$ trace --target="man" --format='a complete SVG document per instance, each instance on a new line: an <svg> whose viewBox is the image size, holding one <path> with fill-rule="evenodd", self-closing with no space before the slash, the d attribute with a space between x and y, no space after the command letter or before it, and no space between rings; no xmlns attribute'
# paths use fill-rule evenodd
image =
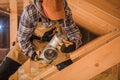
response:
<svg viewBox="0 0 120 80"><path fill-rule="evenodd" d="M36 55L36 50L34 45L33 42L34 39L39 39L41 43L42 42L49 42L51 38L52 38L55 33L55 31L57 27L55 27L56 24L60 24L59 25L60 30L57 30L66 35L67 35L69 42L73 43L72 44L68 46L64 45L66 44L62 44L60 50L64 53L68 53L73 51L77 49L82 44L81 39L81 34L78 28L75 24L72 18L71 10L69 8L67 4L66 0L32 0L33 4L26 6L21 16L21 19L19 24L18 37L18 42L14 47L8 54L1 64L0 67L0 80L8 80L8 79L24 62L30 58L34 61L39 61L39 58L37 54ZM37 26L39 25L39 22L41 22L43 26L41 27ZM40 44L39 46L41 46Z"/></svg>

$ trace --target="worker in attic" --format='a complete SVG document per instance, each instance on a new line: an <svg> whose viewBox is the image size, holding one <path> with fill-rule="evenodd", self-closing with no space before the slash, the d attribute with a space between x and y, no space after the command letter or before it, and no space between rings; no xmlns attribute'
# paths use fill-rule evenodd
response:
<svg viewBox="0 0 120 80"><path fill-rule="evenodd" d="M38 64L40 60L41 62L41 58L45 58L43 54L44 54L45 51L39 51L40 55L42 55L41 57L35 52L37 51L35 46L33 43L33 42L36 38L39 42L39 47L41 47L43 43L48 42L48 44L56 47L56 45L51 44L54 42L58 42L62 42L60 49L62 53L68 53L73 51L80 47L82 43L81 39L82 37L79 29L78 26L77 27L74 21L73 22L71 11L67 4L66 0L32 0L32 4L29 5L25 7L20 20L18 32L18 40L14 47L13 48L4 59L0 65L0 80L8 80L11 75L16 72L19 67L27 60L30 58L34 61L38 62ZM53 58L55 56L56 50L49 49L47 52L49 56L49 59ZM62 36L62 38L63 39L59 38L58 39L58 41L51 41L57 36ZM52 61L47 61L44 63L48 64ZM71 44L67 46L66 46L66 42L69 43ZM53 43L56 44L58 45L58 43ZM60 41L59 40L59 39L62 40ZM52 51L49 51L50 50ZM52 54L53 53L55 54Z"/></svg>

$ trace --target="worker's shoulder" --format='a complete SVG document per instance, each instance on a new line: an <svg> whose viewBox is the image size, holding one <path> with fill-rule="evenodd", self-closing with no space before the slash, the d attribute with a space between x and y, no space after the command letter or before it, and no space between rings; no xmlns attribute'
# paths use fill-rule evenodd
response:
<svg viewBox="0 0 120 80"><path fill-rule="evenodd" d="M30 4L28 5L27 5L24 9L28 11L28 12L32 10L32 11L36 12L37 11L34 5L35 4Z"/></svg>

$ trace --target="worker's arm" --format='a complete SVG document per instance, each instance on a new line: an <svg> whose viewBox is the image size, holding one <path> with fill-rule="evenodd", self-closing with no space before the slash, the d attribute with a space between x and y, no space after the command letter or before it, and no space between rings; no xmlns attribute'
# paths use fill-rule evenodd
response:
<svg viewBox="0 0 120 80"><path fill-rule="evenodd" d="M23 51L25 55L29 56L30 58L34 58L36 55L34 48L30 40L31 37L33 33L34 28L37 26L38 17L37 16L37 12L34 6L32 5L30 5L26 7L25 8L22 14L19 25L18 36L18 40L19 44Z"/></svg>
<svg viewBox="0 0 120 80"><path fill-rule="evenodd" d="M70 8L69 8L67 3L66 0L65 1L64 5L65 3L64 8L65 6L65 19L62 21L60 21L60 26L64 28L65 33L66 33L68 38L70 39L68 40L72 42L75 43L77 49L82 43L81 39L82 37L82 36L78 27L73 20L72 15Z"/></svg>

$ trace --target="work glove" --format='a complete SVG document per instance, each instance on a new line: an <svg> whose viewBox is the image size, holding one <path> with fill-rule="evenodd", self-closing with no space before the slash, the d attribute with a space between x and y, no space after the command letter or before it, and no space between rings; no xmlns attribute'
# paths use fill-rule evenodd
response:
<svg viewBox="0 0 120 80"><path fill-rule="evenodd" d="M36 55L34 59L34 61L38 61L42 60L41 57L40 59L38 55Z"/></svg>
<svg viewBox="0 0 120 80"><path fill-rule="evenodd" d="M39 58L39 56L36 52L32 54L34 54L34 56L32 56L31 60L35 61L39 61L43 59ZM39 53L40 55L40 52Z"/></svg>
<svg viewBox="0 0 120 80"><path fill-rule="evenodd" d="M60 44L61 46L60 51L61 49L61 52L65 53L69 53L75 50L76 48L76 44L72 42L65 40L64 39L62 44Z"/></svg>
<svg viewBox="0 0 120 80"><path fill-rule="evenodd" d="M53 28L49 30L50 31L45 32L43 36L42 37L42 41L45 41L49 42L55 34L56 33L55 30L57 28Z"/></svg>
<svg viewBox="0 0 120 80"><path fill-rule="evenodd" d="M41 38L37 36L33 35L30 37L30 41L33 42L33 40L40 40L41 42Z"/></svg>

